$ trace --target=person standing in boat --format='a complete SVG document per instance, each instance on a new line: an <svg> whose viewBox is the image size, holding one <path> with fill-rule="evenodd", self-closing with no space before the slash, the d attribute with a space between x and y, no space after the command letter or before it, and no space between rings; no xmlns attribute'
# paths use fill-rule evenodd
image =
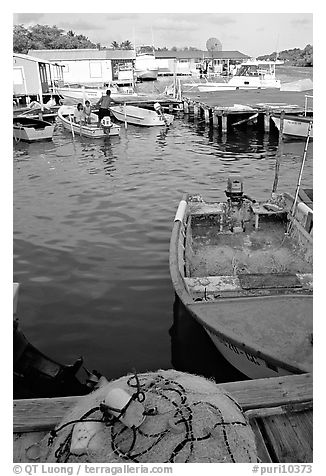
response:
<svg viewBox="0 0 326 476"><path fill-rule="evenodd" d="M106 95L101 97L99 101L96 104L97 107L99 107L98 117L99 119L99 127L103 117L110 116L111 116L110 107L110 106L115 104L116 102L112 99L110 90L106 90Z"/></svg>
<svg viewBox="0 0 326 476"><path fill-rule="evenodd" d="M84 114L84 119L86 124L90 124L91 122L91 104L89 100L86 100L85 103L83 110Z"/></svg>

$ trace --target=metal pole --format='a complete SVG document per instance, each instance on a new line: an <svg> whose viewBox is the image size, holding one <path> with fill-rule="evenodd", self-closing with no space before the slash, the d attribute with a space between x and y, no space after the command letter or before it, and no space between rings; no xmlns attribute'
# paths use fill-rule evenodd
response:
<svg viewBox="0 0 326 476"><path fill-rule="evenodd" d="M298 198L301 182L304 166L306 158L308 146L310 138L310 135L312 127L312 120L309 124L308 128L307 137L304 150L301 166L297 184L294 200L292 208L291 215L294 216L295 212L296 205Z"/></svg>

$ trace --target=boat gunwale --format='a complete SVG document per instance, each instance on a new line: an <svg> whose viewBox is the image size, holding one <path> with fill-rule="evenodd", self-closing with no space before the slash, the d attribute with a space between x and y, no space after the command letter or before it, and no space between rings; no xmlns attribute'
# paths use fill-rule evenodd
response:
<svg viewBox="0 0 326 476"><path fill-rule="evenodd" d="M189 213L188 194L185 194L179 204L184 200L188 203L184 210L184 214L174 221L170 240L169 259L170 273L172 282L175 292L185 307L196 320L207 329L214 334L246 351L263 360L271 363L271 364L289 371L293 373L303 373L312 371L294 361L289 362L285 362L272 355L268 354L264 349L250 346L239 340L238 336L228 329L222 332L210 325L196 310L197 305L204 305L218 308L219 302L203 301L196 302L191 296L183 276L180 271L178 248L183 224L186 230L187 226L186 222L191 214ZM278 299L284 295L272 295L268 296L250 296L228 297L223 297L223 302L239 302L239 299L248 301L257 300L266 300ZM313 295L287 294L286 297L307 298L313 299ZM185 237L188 235L185 230Z"/></svg>

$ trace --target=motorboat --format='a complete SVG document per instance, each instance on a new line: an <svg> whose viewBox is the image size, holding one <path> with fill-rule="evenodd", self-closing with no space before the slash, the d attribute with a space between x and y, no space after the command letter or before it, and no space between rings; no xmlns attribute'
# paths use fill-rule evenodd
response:
<svg viewBox="0 0 326 476"><path fill-rule="evenodd" d="M287 193L272 194L271 198L258 202L243 193L243 184L240 178L234 177L229 179L226 191L227 199L221 202L208 202L198 195L185 195L180 203L175 217L170 246L170 271L175 293L187 310L203 327L223 357L240 372L250 378L265 378L312 371L312 331L313 323L312 244L313 210L303 202Z"/></svg>
<svg viewBox="0 0 326 476"><path fill-rule="evenodd" d="M130 105L119 105L110 107L111 111L117 120L127 123L136 125L147 126L169 126L173 122L174 116L171 114L164 113L159 103L154 103L154 111L152 110Z"/></svg>
<svg viewBox="0 0 326 476"><path fill-rule="evenodd" d="M109 82L105 87L97 88L85 86L79 84L73 85L68 85L61 87L55 87L55 93L62 97L64 102L68 104L75 104L89 100L92 105L94 105L99 101L101 97L105 95L107 90L111 90L111 97L114 99L123 101L124 99L129 97L138 96L134 91L132 87L119 87L115 82Z"/></svg>
<svg viewBox="0 0 326 476"><path fill-rule="evenodd" d="M74 135L97 139L112 136L119 136L121 127L111 121L110 117L104 117L100 123L98 117L95 113L91 113L90 120L92 121L89 123L81 123L81 124L74 122L74 113L77 107L73 106L64 105L59 108L58 113L58 119L65 129L71 132Z"/></svg>
<svg viewBox="0 0 326 476"><path fill-rule="evenodd" d="M251 60L242 63L234 75L227 81L224 77L220 82L212 81L208 81L204 83L197 83L198 90L201 92L210 92L243 89L268 89L272 88L277 89L281 89L281 82L276 77L275 71L277 62L273 61Z"/></svg>
<svg viewBox="0 0 326 476"><path fill-rule="evenodd" d="M158 76L158 65L155 56L155 52L153 46L141 46L136 49L136 54L135 65L134 69L137 80L141 81L146 80L156 80Z"/></svg>

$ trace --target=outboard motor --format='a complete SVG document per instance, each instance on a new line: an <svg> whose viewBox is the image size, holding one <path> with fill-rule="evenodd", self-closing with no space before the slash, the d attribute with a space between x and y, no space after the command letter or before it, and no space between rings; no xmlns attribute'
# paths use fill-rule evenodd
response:
<svg viewBox="0 0 326 476"><path fill-rule="evenodd" d="M105 133L109 133L112 126L112 122L109 116L106 116L101 119L101 124Z"/></svg>
<svg viewBox="0 0 326 476"><path fill-rule="evenodd" d="M157 103L154 104L154 109L156 112L162 119L167 126L168 124L166 118L163 112L161 104L157 102Z"/></svg>
<svg viewBox="0 0 326 476"><path fill-rule="evenodd" d="M229 177L227 183L227 188L225 191L226 195L231 202L241 202L243 199L243 182L241 177L232 177L234 178Z"/></svg>
<svg viewBox="0 0 326 476"><path fill-rule="evenodd" d="M227 183L227 188L225 191L226 195L228 198L228 210L227 212L230 231L235 232L241 232L245 231L244 220L243 199L246 197L243 194L243 182L241 177L234 176L236 177L229 177Z"/></svg>

